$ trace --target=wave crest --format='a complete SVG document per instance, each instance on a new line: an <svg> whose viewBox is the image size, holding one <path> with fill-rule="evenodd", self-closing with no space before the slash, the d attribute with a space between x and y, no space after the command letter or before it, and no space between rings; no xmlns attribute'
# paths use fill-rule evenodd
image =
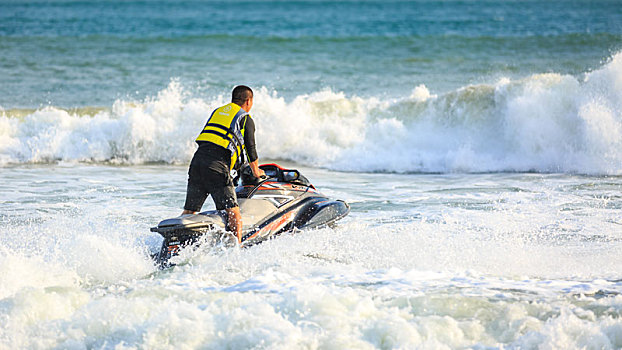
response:
<svg viewBox="0 0 622 350"><path fill-rule="evenodd" d="M538 74L514 81L503 79L488 85L471 85L440 95L431 94L424 85L417 86L410 96L399 99L363 98L326 90L298 96L289 102L266 88L257 89L253 114L256 120L258 149L261 158L284 159L337 170L395 172L475 172L508 171L569 172L597 174L622 174L622 53L618 53L598 70L586 73L582 79L560 74ZM79 110L67 110L51 107L33 111L0 110L0 164L67 161L136 164L155 162L187 163L195 150L194 139L212 110L227 101L223 95L206 99L190 98L178 82L173 81L156 96L140 102L119 100L109 109L86 108Z"/></svg>

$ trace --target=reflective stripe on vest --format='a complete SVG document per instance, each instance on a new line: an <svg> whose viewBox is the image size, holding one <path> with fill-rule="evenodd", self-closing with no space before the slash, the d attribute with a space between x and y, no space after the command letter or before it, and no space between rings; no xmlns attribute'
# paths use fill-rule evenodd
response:
<svg viewBox="0 0 622 350"><path fill-rule="evenodd" d="M241 129L239 125L239 119L249 114L234 103L230 103L215 110L208 120L202 131L196 139L197 142L201 141L210 142L229 150L231 153L231 170L239 159L240 166L245 162L245 158L243 152L245 150L244 143L245 124Z"/></svg>

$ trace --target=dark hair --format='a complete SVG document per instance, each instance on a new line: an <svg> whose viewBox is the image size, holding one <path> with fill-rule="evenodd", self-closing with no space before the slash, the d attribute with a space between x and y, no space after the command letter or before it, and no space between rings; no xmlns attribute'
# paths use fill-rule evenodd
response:
<svg viewBox="0 0 622 350"><path fill-rule="evenodd" d="M253 91L248 86L242 85L238 85L233 89L232 94L232 98L231 102L240 105L244 104L247 100L253 98Z"/></svg>

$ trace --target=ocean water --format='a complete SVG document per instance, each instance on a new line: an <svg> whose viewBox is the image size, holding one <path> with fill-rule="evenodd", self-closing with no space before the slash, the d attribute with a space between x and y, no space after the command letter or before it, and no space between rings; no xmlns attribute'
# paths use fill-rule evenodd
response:
<svg viewBox="0 0 622 350"><path fill-rule="evenodd" d="M618 1L225 1L0 1L0 349L622 349L622 7ZM227 101L234 84L246 84L254 88L259 160L300 169L322 193L349 202L353 211L335 227L287 235L253 248L183 250L174 268L160 271L150 259L162 240L148 228L181 212L185 194L187 165L195 149L193 140L211 111Z"/></svg>

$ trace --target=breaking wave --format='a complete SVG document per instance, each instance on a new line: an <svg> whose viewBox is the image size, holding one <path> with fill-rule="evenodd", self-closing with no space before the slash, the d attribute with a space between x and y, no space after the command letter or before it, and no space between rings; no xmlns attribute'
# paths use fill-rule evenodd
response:
<svg viewBox="0 0 622 350"><path fill-rule="evenodd" d="M265 88L257 89L253 114L257 124L258 151L261 159L283 159L336 170L388 172L488 172L511 171L559 172L622 175L622 53L617 53L599 69L577 77L552 73L534 75L518 80L502 79L493 84L467 86L442 94L433 94L423 85L416 86L409 96L395 99L349 96L345 93L326 90L298 96L289 101ZM201 99L192 97L177 81L173 81L156 96L140 101L117 100L110 108L86 108L70 110L52 107L35 110L0 110L0 164L67 162L105 162L119 164L139 164L155 162L186 164L195 150L194 139L212 110L228 100L224 94Z"/></svg>

